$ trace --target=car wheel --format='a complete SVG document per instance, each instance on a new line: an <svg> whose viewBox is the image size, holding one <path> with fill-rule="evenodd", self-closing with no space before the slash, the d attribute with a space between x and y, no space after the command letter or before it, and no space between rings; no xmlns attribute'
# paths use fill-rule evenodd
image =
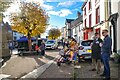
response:
<svg viewBox="0 0 120 80"><path fill-rule="evenodd" d="M58 64L56 65L61 66L61 63L59 62L56 63Z"/></svg>
<svg viewBox="0 0 120 80"><path fill-rule="evenodd" d="M78 56L78 61L80 64L81 61L80 56Z"/></svg>

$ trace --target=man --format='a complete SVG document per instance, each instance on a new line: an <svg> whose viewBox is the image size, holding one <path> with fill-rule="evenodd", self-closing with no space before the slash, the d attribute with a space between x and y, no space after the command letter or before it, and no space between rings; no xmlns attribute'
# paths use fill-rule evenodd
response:
<svg viewBox="0 0 120 80"><path fill-rule="evenodd" d="M103 44L99 45L103 48L101 48L102 53L101 51L102 55L102 61L104 66L104 70L103 74L99 75L101 76L105 76L105 79L109 80L110 78L110 68L109 64L110 56L111 52L112 40L108 35L108 30L106 29L102 31L102 36L103 34L104 38Z"/></svg>
<svg viewBox="0 0 120 80"><path fill-rule="evenodd" d="M92 59L93 67L92 71L96 71L97 69L97 74L99 74L101 66L101 49L100 44L103 42L102 39L101 39L99 34L97 33L95 33L95 37L91 46L92 50Z"/></svg>
<svg viewBox="0 0 120 80"><path fill-rule="evenodd" d="M41 53L42 58L41 56L42 59L45 54L45 43L43 39L40 47Z"/></svg>

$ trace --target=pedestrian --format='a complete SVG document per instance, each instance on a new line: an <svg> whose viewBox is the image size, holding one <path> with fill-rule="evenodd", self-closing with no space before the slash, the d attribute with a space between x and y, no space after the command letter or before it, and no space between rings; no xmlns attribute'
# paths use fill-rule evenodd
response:
<svg viewBox="0 0 120 80"><path fill-rule="evenodd" d="M40 47L41 53L42 58L45 54L45 43L43 39Z"/></svg>
<svg viewBox="0 0 120 80"><path fill-rule="evenodd" d="M66 46L66 38L63 43L63 48L67 47Z"/></svg>
<svg viewBox="0 0 120 80"><path fill-rule="evenodd" d="M78 63L76 62L77 60L78 48L78 44L76 40L75 41L74 52L73 56L74 64Z"/></svg>
<svg viewBox="0 0 120 80"><path fill-rule="evenodd" d="M12 54L13 46L12 40L11 42L10 40L9 45L10 54Z"/></svg>
<svg viewBox="0 0 120 80"><path fill-rule="evenodd" d="M76 43L74 38L71 38L70 45L70 60L72 61L73 60L74 52L75 45Z"/></svg>
<svg viewBox="0 0 120 80"><path fill-rule="evenodd" d="M110 67L109 63L110 57L111 52L112 40L109 36L108 34L108 30L106 29L102 31L102 36L103 34L104 38L103 44L100 44L101 48L102 47L101 49L102 53L101 51L103 66L104 64L104 72L99 76L104 76L106 80L110 80Z"/></svg>
<svg viewBox="0 0 120 80"><path fill-rule="evenodd" d="M101 49L100 44L103 42L101 38L100 37L99 33L95 33L95 36L93 42L91 46L92 52L91 56L92 58L92 67L93 67L92 71L97 71L97 75L98 74L100 73L101 63Z"/></svg>
<svg viewBox="0 0 120 80"><path fill-rule="evenodd" d="M41 51L37 44L35 42L34 47L35 45L35 49L38 55L39 54L40 56Z"/></svg>

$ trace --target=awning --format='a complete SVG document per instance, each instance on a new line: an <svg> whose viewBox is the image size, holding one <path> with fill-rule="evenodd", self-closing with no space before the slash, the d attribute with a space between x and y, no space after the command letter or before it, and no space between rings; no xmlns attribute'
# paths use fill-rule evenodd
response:
<svg viewBox="0 0 120 80"><path fill-rule="evenodd" d="M27 42L28 40L29 39L25 36L22 37L16 41L20 42ZM31 40L34 41L37 39L33 37L32 36Z"/></svg>

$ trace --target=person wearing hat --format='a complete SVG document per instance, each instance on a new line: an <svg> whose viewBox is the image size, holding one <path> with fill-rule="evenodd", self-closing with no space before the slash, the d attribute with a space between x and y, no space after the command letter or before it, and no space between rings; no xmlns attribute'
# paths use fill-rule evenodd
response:
<svg viewBox="0 0 120 80"><path fill-rule="evenodd" d="M95 33L95 35L92 45L91 44L92 53L91 58L92 56L92 64L93 68L92 71L97 71L97 75L98 74L100 73L101 63L101 48L100 44L103 42L101 38L100 39L100 34L99 33Z"/></svg>

